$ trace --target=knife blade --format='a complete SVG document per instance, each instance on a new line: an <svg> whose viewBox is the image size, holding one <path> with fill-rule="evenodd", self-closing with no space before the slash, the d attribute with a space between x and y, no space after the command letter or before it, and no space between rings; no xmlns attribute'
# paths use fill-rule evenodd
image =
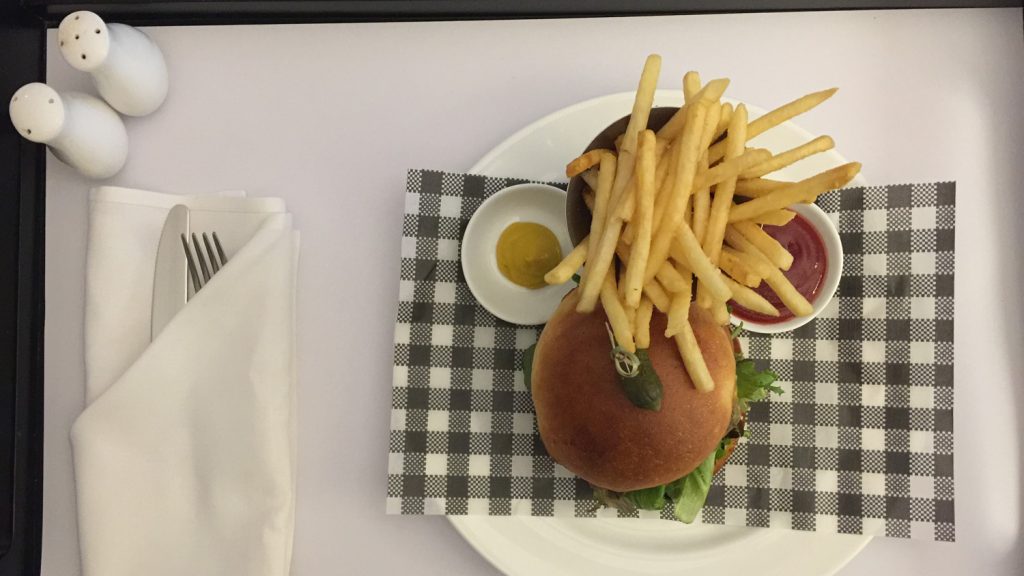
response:
<svg viewBox="0 0 1024 576"><path fill-rule="evenodd" d="M190 225L190 211L185 205L176 205L169 212L163 228L158 246L154 276L151 327L151 340L155 338L187 302L187 262L182 243L182 235L188 237Z"/></svg>

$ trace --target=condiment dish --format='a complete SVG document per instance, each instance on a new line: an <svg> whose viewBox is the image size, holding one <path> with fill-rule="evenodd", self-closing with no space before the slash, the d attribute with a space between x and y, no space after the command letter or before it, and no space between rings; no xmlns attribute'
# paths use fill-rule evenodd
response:
<svg viewBox="0 0 1024 576"><path fill-rule="evenodd" d="M544 184L526 183L508 187L495 193L481 204L468 223L461 245L461 263L466 281L473 295L482 306L501 320L520 325L537 325L546 323L560 303L564 295L575 286L572 282L559 285L531 289L520 286L507 279L499 270L496 252L499 237L508 226L517 222L533 222L544 226L557 236L563 255L568 254L573 248L565 222L566 204L566 193L558 188Z"/></svg>
<svg viewBox="0 0 1024 576"><path fill-rule="evenodd" d="M843 261L843 250L839 234L834 223L827 213L814 204L796 204L788 207L808 221L819 234L824 246L827 260L826 271L819 290L811 303L813 310L810 315L799 317L795 316L778 322L768 323L757 322L749 319L732 316L732 323L738 325L742 323L745 330L755 333L768 334L775 334L794 330L812 321L828 306L837 290L842 275Z"/></svg>

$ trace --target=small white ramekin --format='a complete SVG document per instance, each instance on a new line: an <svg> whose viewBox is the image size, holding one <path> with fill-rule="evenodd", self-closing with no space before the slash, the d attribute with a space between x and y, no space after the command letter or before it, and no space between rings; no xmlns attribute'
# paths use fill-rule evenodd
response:
<svg viewBox="0 0 1024 576"><path fill-rule="evenodd" d="M828 215L815 204L796 204L788 208L807 220L819 233L823 242L828 259L826 273L820 291L812 303L813 311L809 316L793 317L783 321L774 323L760 323L732 315L732 323L737 324L742 323L747 331L764 334L775 334L794 330L815 319L831 301L838 288L843 268L843 250L838 230Z"/></svg>

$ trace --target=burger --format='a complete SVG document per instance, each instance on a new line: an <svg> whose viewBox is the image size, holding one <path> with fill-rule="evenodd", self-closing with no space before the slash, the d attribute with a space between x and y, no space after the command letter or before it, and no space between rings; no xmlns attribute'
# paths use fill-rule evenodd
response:
<svg viewBox="0 0 1024 576"><path fill-rule="evenodd" d="M714 472L723 466L742 436L749 403L779 389L773 386L775 374L758 371L752 362L739 356L734 332L716 323L709 312L693 303L688 318L715 387L712 391L700 392L690 379L674 339L663 336L668 318L655 310L650 323L651 343L643 355L643 368L659 383L657 406L645 405L628 392L630 375L615 366L614 341L609 338L606 315L600 306L590 313L577 313L578 288L567 295L545 327L534 349L523 358L535 409L538 429L545 448L554 460L592 485L596 499L602 504L627 511L638 509L660 510L670 504L677 519L691 523L703 506Z"/></svg>

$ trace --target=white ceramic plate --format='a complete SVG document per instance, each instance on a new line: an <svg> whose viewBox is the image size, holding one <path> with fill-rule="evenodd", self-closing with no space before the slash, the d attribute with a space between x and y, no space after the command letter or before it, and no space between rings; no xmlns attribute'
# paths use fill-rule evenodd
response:
<svg viewBox="0 0 1024 576"><path fill-rule="evenodd" d="M869 536L820 534L783 530L717 526L690 526L658 520L462 516L449 518L455 527L471 545L501 571L512 576L527 576L583 574L590 576L619 576L625 574L645 574L784 575L791 576L832 574L846 564L871 540ZM622 93L582 102L549 115L519 131L483 157L468 171L489 176L510 176L548 181L564 180L564 164L585 148L593 136L613 121L629 113L634 93ZM778 152L808 141L813 136L789 123L760 136L751 144ZM772 176L781 179L798 179L846 161L836 152L814 156ZM655 105L678 106L682 101L677 91L657 91ZM764 112L748 106L752 118ZM852 184L863 185L860 178Z"/></svg>
<svg viewBox="0 0 1024 576"><path fill-rule="evenodd" d="M506 278L498 268L495 250L500 236L507 227L516 222L531 222L543 225L552 231L559 240L563 256L573 249L565 224L566 194L563 190L543 184L526 183L511 186L496 193L483 202L473 215L467 227L461 243L461 262L467 283L478 302L498 318L519 325L545 324L557 308L563 297L572 287L572 283L529 289L515 284Z"/></svg>

